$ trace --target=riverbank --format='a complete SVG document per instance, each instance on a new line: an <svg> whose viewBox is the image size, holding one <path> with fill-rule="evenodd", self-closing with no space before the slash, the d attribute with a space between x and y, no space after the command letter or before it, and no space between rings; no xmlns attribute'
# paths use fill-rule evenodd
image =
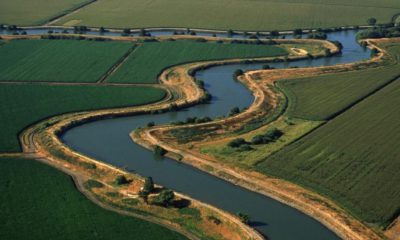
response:
<svg viewBox="0 0 400 240"><path fill-rule="evenodd" d="M176 143L174 139L165 137L166 133L174 129L196 127L208 128L214 130L216 125L223 125L224 130L228 128L229 122L232 126L243 121L246 117L240 119L243 116L250 116L254 117L254 109L261 110L256 107L269 94L259 89L254 91L254 84L250 84L245 82L256 98L252 106L244 112L234 117L214 122L197 125L171 126L160 126L149 129L142 129L130 135L138 143L149 148L154 145L158 145L175 154L170 155L175 159L179 156L178 160L197 167L205 171L229 181L252 190L260 192L299 209L316 218L332 229L342 237L348 239L380 239L383 235L374 231L351 216L331 201L302 188L288 182L277 179L267 177L258 173L236 168L231 165L221 163L196 151L193 147L197 143L182 146ZM293 76L299 75L304 76L334 72L346 71L360 67L371 65L375 65L381 61L381 58L385 56L385 50L381 49L370 41L368 41L371 47L380 49L380 54L369 61L358 63L347 64L330 67L322 67L306 69L268 70L269 73L277 72L275 78L279 79L279 75L287 77L286 72ZM249 75L257 75L257 71L246 73L246 78L241 78L242 81L251 81L255 82ZM209 140L207 135L202 138ZM241 121L234 121L239 118ZM260 97L260 92L263 93Z"/></svg>

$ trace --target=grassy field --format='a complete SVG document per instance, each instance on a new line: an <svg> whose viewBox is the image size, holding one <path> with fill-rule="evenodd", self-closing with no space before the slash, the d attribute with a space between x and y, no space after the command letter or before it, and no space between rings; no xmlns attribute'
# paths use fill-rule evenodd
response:
<svg viewBox="0 0 400 240"><path fill-rule="evenodd" d="M390 66L375 68L343 73L325 75L309 78L290 80L279 81L278 84L289 98L289 107L287 113L289 117L296 118L300 118L312 120L325 120L332 117L356 101L366 96L376 89L386 84L386 83L400 75L400 45L387 46L388 50L395 60Z"/></svg>
<svg viewBox="0 0 400 240"><path fill-rule="evenodd" d="M70 239L175 239L187 239L182 236L161 226L131 217L121 215L100 208L77 191L70 177L48 166L32 160L13 158L0 158L0 188L1 192L0 201L0 239L7 240L32 239L53 239L57 240Z"/></svg>
<svg viewBox="0 0 400 240"><path fill-rule="evenodd" d="M0 46L0 80L15 81L42 81L73 82L95 82L104 74L132 47L132 43L122 42L98 42L82 40L83 41L69 40L15 40L6 43Z"/></svg>
<svg viewBox="0 0 400 240"><path fill-rule="evenodd" d="M400 78L380 91L369 97L308 135L268 158L258 166L259 170L267 174L290 180L322 193L334 200L364 221L382 226L388 225L399 213L400 205L400 177L398 173L400 169L400 149L398 145L400 138L400 107Z"/></svg>
<svg viewBox="0 0 400 240"><path fill-rule="evenodd" d="M136 28L151 27L180 27L218 29L253 30L257 31L266 30L285 30L299 28L333 27L347 25L365 25L368 18L373 17L377 18L379 22L389 22L393 15L400 12L400 6L397 0L356 0L350 1L338 0L210 0L196 1L192 0L101 0L61 20L54 25L81 25L115 27L123 28L128 27Z"/></svg>
<svg viewBox="0 0 400 240"><path fill-rule="evenodd" d="M269 45L229 44L215 43L217 42L204 43L186 40L180 41L173 41L153 42L145 43L137 48L129 57L127 61L120 67L118 71L109 78L109 82L149 83L157 83L157 77L159 73L167 67L188 62L234 58L238 58L271 56L286 55L287 51L277 46Z"/></svg>
<svg viewBox="0 0 400 240"><path fill-rule="evenodd" d="M35 122L52 116L68 112L106 108L146 104L160 100L166 95L163 90L150 87L127 87L105 86L76 86L42 85L0 84L0 100L1 104L0 111L1 132L0 145L0 152L5 152L20 151L20 148L17 136L20 131Z"/></svg>
<svg viewBox="0 0 400 240"><path fill-rule="evenodd" d="M37 25L46 23L50 19L68 11L76 8L87 2L91 0L64 0L60 1L48 0L2 0L0 3L0 23L3 24L28 25Z"/></svg>

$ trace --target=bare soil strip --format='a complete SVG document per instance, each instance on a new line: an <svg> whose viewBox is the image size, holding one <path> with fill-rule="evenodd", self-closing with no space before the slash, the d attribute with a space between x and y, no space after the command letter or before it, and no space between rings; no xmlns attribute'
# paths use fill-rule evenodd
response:
<svg viewBox="0 0 400 240"><path fill-rule="evenodd" d="M55 17L51 19L46 23L42 26L46 27L47 25L51 25L59 21L61 18L69 16L74 14L80 11L81 9L94 3L98 1L96 0L92 0L79 6L75 9L71 9L71 10L65 13L61 14L60 15Z"/></svg>

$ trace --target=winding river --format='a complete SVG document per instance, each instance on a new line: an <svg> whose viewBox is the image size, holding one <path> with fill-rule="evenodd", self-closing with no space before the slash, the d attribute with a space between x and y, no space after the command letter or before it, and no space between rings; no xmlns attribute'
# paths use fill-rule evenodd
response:
<svg viewBox="0 0 400 240"><path fill-rule="evenodd" d="M119 167L124 167L143 176L152 176L155 182L232 213L241 212L251 215L251 225L268 238L281 240L292 239L321 239L325 240L340 239L334 233L317 221L295 209L270 198L234 185L192 167L167 158L156 158L153 153L133 142L129 137L129 133L138 127L146 125L149 121L153 121L159 124L180 120L195 116L200 117L206 116L215 117L227 114L231 108L237 106L241 108L248 107L253 101L253 95L241 84L232 80L232 72L239 68L246 70L261 69L261 64L236 64L215 67L197 72L196 77L205 81L205 88L214 96L210 104L199 105L177 112L171 112L155 115L146 115L100 120L92 122L70 129L62 136L62 140L73 149L86 155ZM285 68L291 66L297 66L306 67L346 63L363 60L369 58L370 53L355 42L355 31L329 33L329 39L341 41L344 46L343 55L313 60L304 60L288 63L273 63L269 65L278 68ZM170 31L163 34L171 34Z"/></svg>

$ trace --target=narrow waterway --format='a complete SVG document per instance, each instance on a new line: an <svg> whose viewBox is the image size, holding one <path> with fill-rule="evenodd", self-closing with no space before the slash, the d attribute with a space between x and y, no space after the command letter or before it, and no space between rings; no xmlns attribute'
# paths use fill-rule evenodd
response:
<svg viewBox="0 0 400 240"><path fill-rule="evenodd" d="M100 120L70 129L62 136L62 140L73 149L86 155L119 167L124 167L143 176L152 176L157 183L232 213L242 212L251 215L251 225L270 239L284 240L288 239L321 240L339 239L336 235L319 222L295 209L270 198L234 185L192 167L167 158L157 158L149 151L134 143L128 134L138 127L144 126L152 120L158 124L180 120L184 120L188 117L199 117L208 116L212 118L227 114L231 108L237 106L241 108L247 107L253 102L253 96L244 86L232 79L232 72L239 68L246 70L261 68L261 64L237 64L233 65L220 66L197 72L196 77L205 81L205 88L214 96L210 104L199 105L177 112L171 112L155 115L146 115ZM278 68L283 68L293 66L304 66L309 67L354 62L369 58L369 51L362 48L355 42L355 31L329 33L329 39L341 41L344 46L342 55L324 59L306 60L288 63L274 63L269 65Z"/></svg>

